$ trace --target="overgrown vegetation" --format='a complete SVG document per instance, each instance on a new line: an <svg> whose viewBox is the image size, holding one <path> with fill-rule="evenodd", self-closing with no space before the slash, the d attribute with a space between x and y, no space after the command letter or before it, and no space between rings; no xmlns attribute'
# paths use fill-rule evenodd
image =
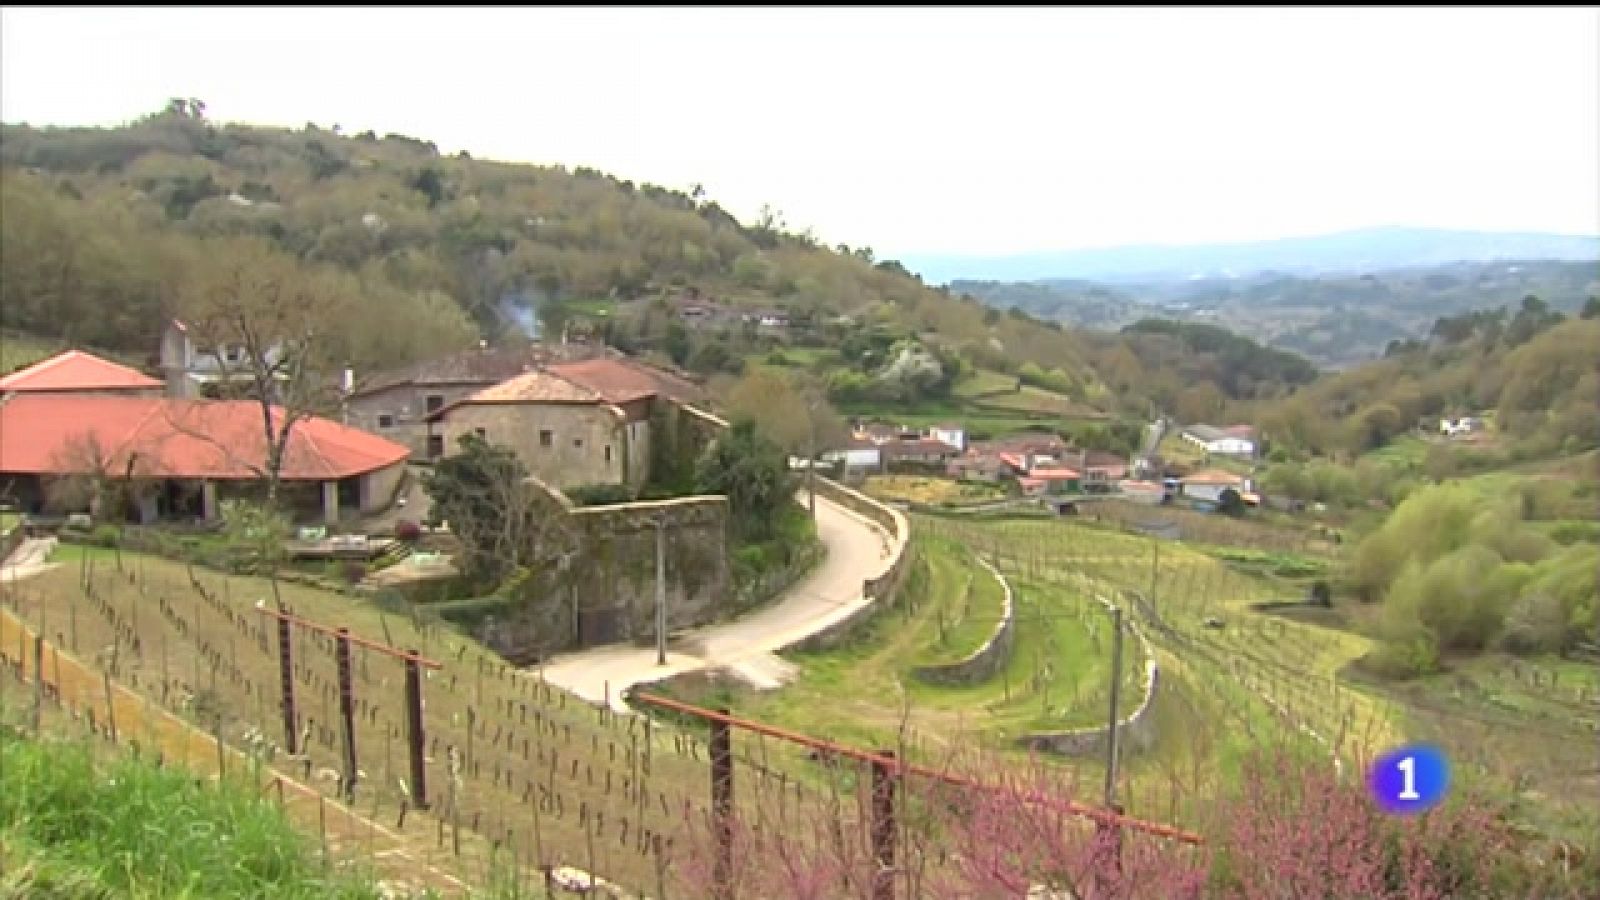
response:
<svg viewBox="0 0 1600 900"><path fill-rule="evenodd" d="M1597 573L1600 569L1600 546L1582 543L1564 547L1527 524L1525 506L1514 496L1485 499L1465 484L1453 483L1421 489L1408 498L1387 521L1356 548L1349 566L1349 583L1364 600L1383 602L1379 631L1386 643L1368 662L1376 671L1399 677L1432 671L1451 655L1469 655L1496 647L1517 653L1565 652L1593 635L1596 622Z"/></svg>
<svg viewBox="0 0 1600 900"><path fill-rule="evenodd" d="M150 761L124 756L97 760L89 743L56 737L34 738L0 722L0 881L0 896L77 898L146 897L376 898L381 896L371 882L346 873L330 874L317 859L313 844L295 830L280 812L247 786L199 781L183 768L159 768Z"/></svg>

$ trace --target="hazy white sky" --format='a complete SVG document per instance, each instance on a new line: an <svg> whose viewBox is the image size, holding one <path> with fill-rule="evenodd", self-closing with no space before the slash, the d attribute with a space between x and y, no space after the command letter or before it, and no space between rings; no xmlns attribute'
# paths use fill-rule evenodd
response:
<svg viewBox="0 0 1600 900"><path fill-rule="evenodd" d="M1187 243L1291 236L1382 224L1600 234L1600 11L1593 9L705 9L367 9L301 8L4 9L0 16L0 119L37 125L114 125L160 108L169 96L199 96L215 120L404 133L482 158L598 167L621 177L684 189L694 183L746 221L767 203L829 243L871 244L881 257L947 252L985 254L1151 242Z"/></svg>

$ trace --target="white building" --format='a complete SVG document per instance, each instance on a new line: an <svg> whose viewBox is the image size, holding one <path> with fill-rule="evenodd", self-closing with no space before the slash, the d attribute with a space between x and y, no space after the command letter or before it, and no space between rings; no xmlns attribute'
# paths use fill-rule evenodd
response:
<svg viewBox="0 0 1600 900"><path fill-rule="evenodd" d="M1225 429L1220 429L1204 424L1197 424L1185 428L1180 435L1184 440L1201 447L1211 454L1253 458L1256 452L1256 444L1251 426L1235 426Z"/></svg>
<svg viewBox="0 0 1600 900"><path fill-rule="evenodd" d="M963 427L957 424L946 424L929 427L926 437L948 444L963 453L967 450L967 436Z"/></svg>

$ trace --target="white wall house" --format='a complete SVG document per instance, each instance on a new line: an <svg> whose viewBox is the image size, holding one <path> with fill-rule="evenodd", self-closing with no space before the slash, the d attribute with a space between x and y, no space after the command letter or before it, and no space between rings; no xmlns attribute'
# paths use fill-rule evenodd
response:
<svg viewBox="0 0 1600 900"><path fill-rule="evenodd" d="M880 470L883 462L881 447L868 441L852 441L846 448L824 454L823 459L830 462L842 462L846 470Z"/></svg>
<svg viewBox="0 0 1600 900"><path fill-rule="evenodd" d="M967 449L967 436L964 428L958 425L936 425L929 428L926 436L934 440L940 441L951 446L964 453Z"/></svg>
<svg viewBox="0 0 1600 900"><path fill-rule="evenodd" d="M1198 424L1185 428L1180 436L1186 441L1201 447L1211 454L1244 457L1254 457L1256 450L1256 443L1247 426L1240 426L1228 429L1219 429L1208 425Z"/></svg>

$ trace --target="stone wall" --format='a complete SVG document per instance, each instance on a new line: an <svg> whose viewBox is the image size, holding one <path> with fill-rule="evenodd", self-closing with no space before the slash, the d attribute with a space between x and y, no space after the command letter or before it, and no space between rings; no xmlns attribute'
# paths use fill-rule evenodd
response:
<svg viewBox="0 0 1600 900"><path fill-rule="evenodd" d="M864 595L874 600L892 600L903 582L909 558L908 549L910 532L909 521L902 512L832 480L819 476L815 478L816 493L876 523L886 531L889 539L889 560L884 569L878 576L867 579L862 587Z"/></svg>
<svg viewBox="0 0 1600 900"><path fill-rule="evenodd" d="M1119 753L1137 753L1151 749L1158 737L1154 714L1154 705L1159 686L1160 672L1151 647L1138 627L1128 624L1145 656L1145 695L1139 706L1118 722ZM1022 735L1017 742L1024 748L1058 755L1075 756L1102 754L1106 753L1109 729L1106 725L1053 732L1039 732Z"/></svg>
<svg viewBox="0 0 1600 900"><path fill-rule="evenodd" d="M549 654L585 646L623 641L652 642L656 633L656 519L664 519L667 634L716 621L733 598L726 544L728 512L725 496L697 496L658 501L575 508L555 491L575 549L564 565L550 568L514 589L500 616L484 616L473 629L478 638L514 663L527 664Z"/></svg>
<svg viewBox="0 0 1600 900"><path fill-rule="evenodd" d="M978 562L999 582L1003 590L1003 611L994 631L984 644L963 659L954 663L916 667L911 674L928 683L948 685L976 684L990 678L1002 668L1009 659L1014 641L1014 604L1011 586L1001 573L986 560L978 558Z"/></svg>
<svg viewBox="0 0 1600 900"><path fill-rule="evenodd" d="M813 652L831 649L843 643L864 624L893 603L910 563L909 539L910 533L909 521L899 511L827 478L816 476L815 483L817 495L833 501L879 525L887 531L888 557L881 574L864 580L861 604L839 619L806 638L782 649Z"/></svg>

